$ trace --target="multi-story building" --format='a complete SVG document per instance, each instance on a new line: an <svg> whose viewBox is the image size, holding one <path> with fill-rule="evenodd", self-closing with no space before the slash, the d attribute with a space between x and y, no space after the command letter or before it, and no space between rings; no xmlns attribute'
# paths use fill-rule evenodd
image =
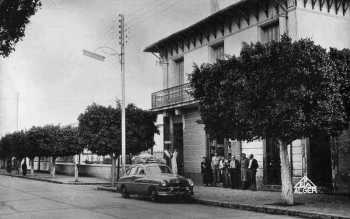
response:
<svg viewBox="0 0 350 219"><path fill-rule="evenodd" d="M294 40L302 38L310 38L324 47L350 48L350 0L241 0L217 12L182 30L178 31L146 48L145 52L157 53L162 62L163 80L163 90L156 92L152 94L152 110L162 115L164 119L164 149L177 149L180 153L178 163L180 172L199 181L200 177L200 162L202 156L211 156L215 150L222 156L246 154L253 154L258 161L259 167L257 178L260 185L277 185L281 184L280 175L280 167L279 150L276 144L269 139L252 142L238 142L231 139L212 139L206 133L202 124L197 102L189 93L188 75L192 72L193 64L212 63L229 55L239 55L243 42L267 42L273 40L279 40L282 34L286 33ZM292 166L291 170L294 181L307 174L317 185L329 185L337 183L341 192L350 191L345 182L350 180L350 164L345 163L350 157L350 151L339 154L337 159L331 153L329 139L321 135L318 137L296 140L289 147L289 155ZM350 142L344 136L339 142Z"/></svg>

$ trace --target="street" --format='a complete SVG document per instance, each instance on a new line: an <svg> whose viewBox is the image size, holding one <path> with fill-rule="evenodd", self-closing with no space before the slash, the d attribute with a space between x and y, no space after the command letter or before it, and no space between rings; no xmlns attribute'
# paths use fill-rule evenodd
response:
<svg viewBox="0 0 350 219"><path fill-rule="evenodd" d="M84 186L56 184L29 180L5 176L0 176L0 218L19 218L23 219L28 218L106 218L290 218L292 217L270 215L252 212L221 208L188 203L155 203L145 200L136 198L124 199L117 193L101 191L96 190L96 186Z"/></svg>

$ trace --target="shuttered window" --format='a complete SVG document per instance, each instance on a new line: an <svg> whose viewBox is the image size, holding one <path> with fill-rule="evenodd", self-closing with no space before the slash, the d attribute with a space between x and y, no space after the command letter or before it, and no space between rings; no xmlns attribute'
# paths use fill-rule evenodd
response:
<svg viewBox="0 0 350 219"><path fill-rule="evenodd" d="M218 60L220 60L224 59L224 44L222 43L219 44L214 46L212 46L212 61L215 62Z"/></svg>
<svg viewBox="0 0 350 219"><path fill-rule="evenodd" d="M279 41L280 39L279 23L278 22L274 22L274 23L264 26L261 27L262 33L261 38L261 42L266 43L272 41Z"/></svg>

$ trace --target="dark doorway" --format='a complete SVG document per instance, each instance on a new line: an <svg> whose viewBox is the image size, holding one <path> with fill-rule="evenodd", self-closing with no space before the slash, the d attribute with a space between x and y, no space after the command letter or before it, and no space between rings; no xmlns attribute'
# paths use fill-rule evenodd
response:
<svg viewBox="0 0 350 219"><path fill-rule="evenodd" d="M279 146L277 141L273 139L267 139L266 142L265 160L265 164L264 179L265 184L270 185L281 185L281 168L280 159Z"/></svg>
<svg viewBox="0 0 350 219"><path fill-rule="evenodd" d="M331 156L330 145L330 137L323 133L320 133L310 138L310 179L318 186L323 186L330 187L332 182Z"/></svg>
<svg viewBox="0 0 350 219"><path fill-rule="evenodd" d="M176 149L178 153L177 160L177 162L178 174L183 175L184 173L184 168L183 149L183 123L174 123L174 149Z"/></svg>

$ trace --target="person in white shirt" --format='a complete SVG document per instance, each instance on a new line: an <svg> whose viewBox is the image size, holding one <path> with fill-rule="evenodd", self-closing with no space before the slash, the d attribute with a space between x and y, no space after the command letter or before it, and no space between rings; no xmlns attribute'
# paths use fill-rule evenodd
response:
<svg viewBox="0 0 350 219"><path fill-rule="evenodd" d="M217 186L216 185L219 179L219 156L218 158L216 151L213 157L212 155L211 165L213 177L212 176L213 180L213 186Z"/></svg>

